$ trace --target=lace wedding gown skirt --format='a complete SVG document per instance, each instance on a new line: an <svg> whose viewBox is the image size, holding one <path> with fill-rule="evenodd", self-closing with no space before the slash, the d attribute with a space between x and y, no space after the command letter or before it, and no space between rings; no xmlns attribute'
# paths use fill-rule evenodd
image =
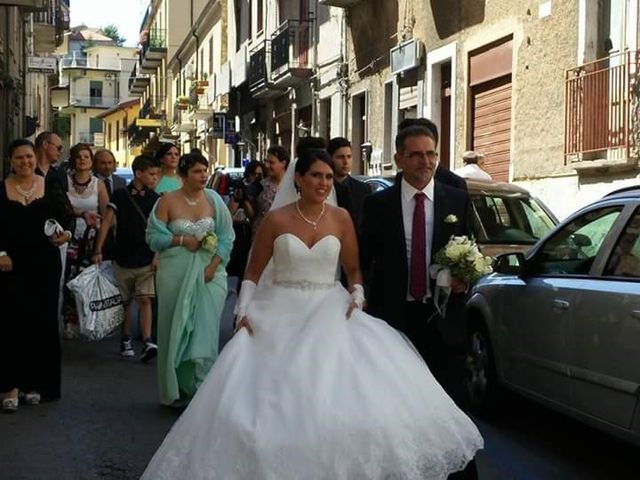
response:
<svg viewBox="0 0 640 480"><path fill-rule="evenodd" d="M462 469L484 444L476 427L445 393L422 360L398 333L384 322L357 310L348 320L345 316L350 299L345 289L334 281L340 249L340 241L334 236L326 236L310 248L293 234L282 234L274 243L274 286L258 290L248 312L254 331L253 337L243 329L227 344L191 403L167 436L146 470L143 479L310 480L444 479L451 473Z"/></svg>

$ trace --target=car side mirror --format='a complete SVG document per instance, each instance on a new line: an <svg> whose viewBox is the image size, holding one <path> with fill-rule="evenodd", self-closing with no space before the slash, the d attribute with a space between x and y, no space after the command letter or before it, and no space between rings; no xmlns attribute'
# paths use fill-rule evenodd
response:
<svg viewBox="0 0 640 480"><path fill-rule="evenodd" d="M526 272L526 260L524 254L521 252L515 252L499 255L497 256L494 268L495 272L503 274L516 275L520 275Z"/></svg>

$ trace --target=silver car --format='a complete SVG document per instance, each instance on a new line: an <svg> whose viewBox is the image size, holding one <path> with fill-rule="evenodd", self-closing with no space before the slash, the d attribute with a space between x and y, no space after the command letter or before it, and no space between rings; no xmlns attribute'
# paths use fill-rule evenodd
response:
<svg viewBox="0 0 640 480"><path fill-rule="evenodd" d="M468 301L469 343L467 362L469 373L467 385L473 407L478 413L495 411L501 398L500 386L507 387L603 430L640 445L640 187L609 195L572 215L525 253L517 252L498 256L494 274L483 278L473 287Z"/></svg>

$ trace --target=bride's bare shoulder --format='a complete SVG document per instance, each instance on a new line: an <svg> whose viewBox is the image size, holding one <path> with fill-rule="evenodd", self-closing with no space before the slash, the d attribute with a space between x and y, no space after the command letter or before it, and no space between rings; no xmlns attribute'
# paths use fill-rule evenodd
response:
<svg viewBox="0 0 640 480"><path fill-rule="evenodd" d="M292 204L288 204L278 208L269 211L267 216L269 217L276 218L281 218L286 217L291 215L294 211L293 202Z"/></svg>
<svg viewBox="0 0 640 480"><path fill-rule="evenodd" d="M294 212L292 204L269 211L265 217L264 222L268 222L271 224L279 225L283 223L289 223L290 219Z"/></svg>
<svg viewBox="0 0 640 480"><path fill-rule="evenodd" d="M327 204L326 209L327 213L335 217L337 220L342 221L350 220L350 215L346 209L341 207Z"/></svg>

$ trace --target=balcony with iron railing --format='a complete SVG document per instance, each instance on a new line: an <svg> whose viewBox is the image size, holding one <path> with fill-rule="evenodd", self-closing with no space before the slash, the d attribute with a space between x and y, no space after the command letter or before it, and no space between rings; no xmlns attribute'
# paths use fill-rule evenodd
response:
<svg viewBox="0 0 640 480"><path fill-rule="evenodd" d="M257 90L265 87L269 82L269 78L267 66L268 64L267 59L270 58L269 42L265 40L257 43L249 52L249 87L252 93Z"/></svg>
<svg viewBox="0 0 640 480"><path fill-rule="evenodd" d="M139 113L139 118L150 119L156 119L161 120L166 117L166 112L164 109L164 102L166 97L158 95L148 96L143 104Z"/></svg>
<svg viewBox="0 0 640 480"><path fill-rule="evenodd" d="M188 97L180 97L174 105L171 130L173 134L188 133L195 130L195 125L191 119L188 110L189 106ZM183 98L187 98L186 102L180 99Z"/></svg>
<svg viewBox="0 0 640 480"><path fill-rule="evenodd" d="M207 92L209 88L209 81L205 79L201 80L196 80L191 83L189 94L189 118L191 121L206 120L213 117L213 110L209 105Z"/></svg>
<svg viewBox="0 0 640 480"><path fill-rule="evenodd" d="M249 51L249 73L248 75L249 89L254 98L267 98L279 95L283 92L283 89L275 89L271 79L271 46L269 40L262 40L254 45Z"/></svg>
<svg viewBox="0 0 640 480"><path fill-rule="evenodd" d="M139 73L138 69L138 65L136 64L133 69L130 77L128 83L129 94L134 97L138 97L143 95L150 84L150 78L145 74Z"/></svg>
<svg viewBox="0 0 640 480"><path fill-rule="evenodd" d="M288 19L283 22L271 36L271 79L276 87L287 87L301 82L312 75L314 62L313 53L313 20L302 20Z"/></svg>
<svg viewBox="0 0 640 480"><path fill-rule="evenodd" d="M100 61L99 59L89 58L74 53L61 58L59 62L60 66L64 70L80 69L81 70L101 70L115 72L119 72L121 69L120 59L113 58L109 59L103 59Z"/></svg>
<svg viewBox="0 0 640 480"><path fill-rule="evenodd" d="M638 154L637 149L640 144L640 118L638 118L640 105L640 89L638 65L638 51L628 51L585 64L567 71L565 81L565 161L578 170L607 167L619 169L636 166Z"/></svg>
<svg viewBox="0 0 640 480"><path fill-rule="evenodd" d="M146 71L154 71L160 66L162 61L167 56L167 38L165 29L160 29L154 28L149 31L145 31L141 32L141 38L140 67Z"/></svg>
<svg viewBox="0 0 640 480"><path fill-rule="evenodd" d="M69 104L70 107L83 108L89 108L108 109L118 104L118 100L113 97L109 97L94 95L70 95Z"/></svg>
<svg viewBox="0 0 640 480"><path fill-rule="evenodd" d="M19 1L12 1L0 3L0 5L16 5L20 7L24 13L35 12L42 12L47 10L48 6L48 2L45 0L21 0Z"/></svg>

